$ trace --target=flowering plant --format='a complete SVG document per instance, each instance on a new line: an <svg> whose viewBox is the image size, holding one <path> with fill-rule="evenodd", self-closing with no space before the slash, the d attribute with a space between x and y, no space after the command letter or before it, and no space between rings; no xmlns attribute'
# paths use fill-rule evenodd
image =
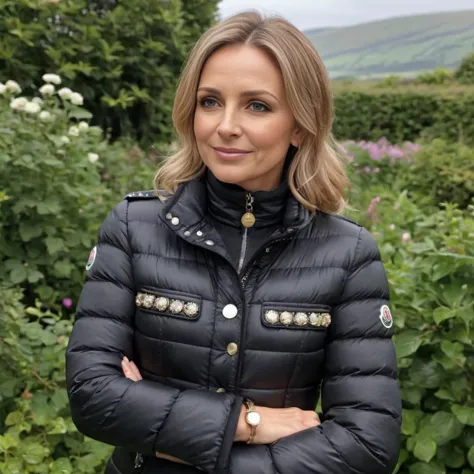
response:
<svg viewBox="0 0 474 474"><path fill-rule="evenodd" d="M42 79L47 82L38 89L42 97L29 98L19 95L22 91L19 84L11 80L0 86L0 126L2 133L0 144L0 233L3 237L0 242L0 280L23 285L27 290L26 294L37 295L44 301L58 301L70 287L72 296L79 290L83 275L81 268L89 249L93 244L97 228L108 209L102 209L100 205L112 192L104 185L101 175L103 167L100 157L107 144L103 141L101 128L89 126L90 113L79 106L83 97L72 91L62 89L57 93L55 86L61 83L61 78L55 74L45 74ZM56 292L61 288L61 294Z"/></svg>

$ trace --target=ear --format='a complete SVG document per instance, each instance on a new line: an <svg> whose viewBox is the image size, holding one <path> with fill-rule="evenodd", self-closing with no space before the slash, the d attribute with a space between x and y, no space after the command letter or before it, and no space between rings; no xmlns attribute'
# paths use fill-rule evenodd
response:
<svg viewBox="0 0 474 474"><path fill-rule="evenodd" d="M297 148L300 146L303 140L304 136L303 132L297 125L291 137L291 141L290 139L291 144Z"/></svg>

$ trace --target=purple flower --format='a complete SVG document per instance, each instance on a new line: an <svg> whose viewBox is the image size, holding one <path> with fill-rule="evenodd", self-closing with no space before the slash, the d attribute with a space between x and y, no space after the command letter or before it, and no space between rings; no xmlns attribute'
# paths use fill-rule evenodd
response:
<svg viewBox="0 0 474 474"><path fill-rule="evenodd" d="M62 302L63 306L67 308L70 308L72 305L73 304L72 299L68 298L64 298Z"/></svg>
<svg viewBox="0 0 474 474"><path fill-rule="evenodd" d="M378 167L374 168L374 173L379 173L380 172L380 168Z"/></svg>
<svg viewBox="0 0 474 474"><path fill-rule="evenodd" d="M371 172L371 168L367 166L364 168L364 170L366 173L370 173Z"/></svg>

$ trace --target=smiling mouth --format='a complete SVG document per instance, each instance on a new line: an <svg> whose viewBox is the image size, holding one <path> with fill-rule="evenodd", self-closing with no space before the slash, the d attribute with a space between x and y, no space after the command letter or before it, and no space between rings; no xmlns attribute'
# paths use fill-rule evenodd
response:
<svg viewBox="0 0 474 474"><path fill-rule="evenodd" d="M245 156L252 152L235 149L213 148L218 156L222 159L227 160L237 159Z"/></svg>

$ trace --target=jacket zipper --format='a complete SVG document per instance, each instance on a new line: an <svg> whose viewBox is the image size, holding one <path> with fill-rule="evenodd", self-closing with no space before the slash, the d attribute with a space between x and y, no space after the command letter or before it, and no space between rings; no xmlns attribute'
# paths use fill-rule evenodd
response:
<svg viewBox="0 0 474 474"><path fill-rule="evenodd" d="M144 456L140 453L136 453L135 459L134 462L134 470L137 472L141 471L142 466L143 467L145 460Z"/></svg>
<svg viewBox="0 0 474 474"><path fill-rule="evenodd" d="M242 269L244 264L247 250L248 238L248 227L244 225L244 231L242 239L241 248L238 267L237 272L240 275ZM249 191L246 195L246 214L253 214L253 205L254 199L251 193Z"/></svg>

